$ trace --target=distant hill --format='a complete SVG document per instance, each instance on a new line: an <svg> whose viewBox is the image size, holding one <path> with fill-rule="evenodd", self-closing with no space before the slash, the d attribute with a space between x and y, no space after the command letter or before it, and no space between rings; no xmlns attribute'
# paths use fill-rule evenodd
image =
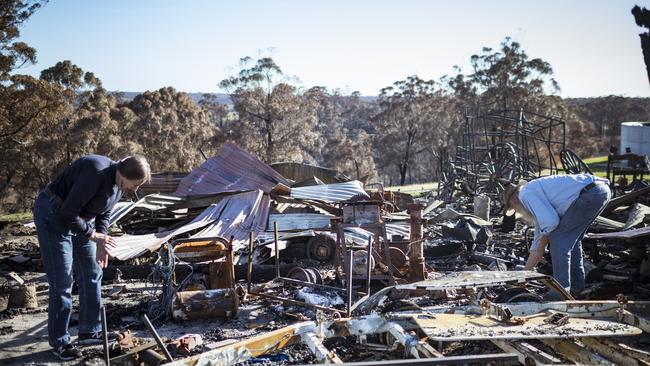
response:
<svg viewBox="0 0 650 366"><path fill-rule="evenodd" d="M222 104L231 105L232 102L228 94L218 93L211 93L218 96L218 102ZM134 99L138 95L143 93L141 92L121 92L126 100L130 100ZM201 99L205 93L187 93L192 99L198 103ZM360 99L365 102L373 102L378 98L375 96L361 96Z"/></svg>
<svg viewBox="0 0 650 366"><path fill-rule="evenodd" d="M228 94L216 93L218 100L218 102L224 104L228 105L232 104L231 100ZM125 99L130 100L134 99L138 95L144 92L119 92L122 93ZM192 99L198 103L202 97L206 93L187 93Z"/></svg>

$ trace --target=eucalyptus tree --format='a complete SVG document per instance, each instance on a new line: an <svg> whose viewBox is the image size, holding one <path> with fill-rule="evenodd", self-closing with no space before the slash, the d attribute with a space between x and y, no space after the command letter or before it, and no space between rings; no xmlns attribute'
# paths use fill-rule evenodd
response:
<svg viewBox="0 0 650 366"><path fill-rule="evenodd" d="M241 58L240 70L237 74L221 81L218 85L230 94L237 117L236 125L233 129L234 134L233 138L245 148L267 162L287 160L300 161L309 159L305 151L311 147L317 136L314 129L316 123L315 106L312 99L303 98L296 86L292 85L290 78L286 76L272 58L265 57L255 61L249 57Z"/></svg>
<svg viewBox="0 0 650 366"><path fill-rule="evenodd" d="M122 136L123 140L129 140L143 152L151 162L152 171L189 171L204 161L200 149L214 150L220 135L218 127L214 125L208 112L202 108L186 93L177 91L171 87L165 87L155 91L148 91L135 97L128 105L135 118L125 123ZM132 114L125 114L127 118Z"/></svg>
<svg viewBox="0 0 650 366"><path fill-rule="evenodd" d="M419 167L415 164L420 154L431 154L436 147L444 143L448 134L450 119L447 109L449 99L435 81L421 79L417 76L409 76L404 80L396 82L391 86L382 89L379 96L379 112L374 118L377 130L376 143L376 160L382 170L391 176L395 171L399 176L399 185L406 184L407 173L413 175L415 169ZM419 181L422 177L419 173L414 178Z"/></svg>
<svg viewBox="0 0 650 366"><path fill-rule="evenodd" d="M373 148L371 135L361 128L370 118L370 114L365 114L366 122L361 122L363 111L367 109L363 103L359 103L359 94L343 95L336 91L330 94L325 87L316 86L306 91L304 97L311 100L315 106L315 112L317 120L315 128L317 132L316 141L308 151L318 164L324 166L335 169L350 177L357 179L374 177L376 169L373 156Z"/></svg>

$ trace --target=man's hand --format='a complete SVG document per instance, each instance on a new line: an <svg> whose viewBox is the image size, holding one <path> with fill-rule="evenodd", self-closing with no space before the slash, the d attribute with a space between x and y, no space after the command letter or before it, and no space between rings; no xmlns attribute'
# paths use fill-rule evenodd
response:
<svg viewBox="0 0 650 366"><path fill-rule="evenodd" d="M108 253L110 250L115 248L117 244L114 238L108 235L100 233L94 232L93 233L90 238L92 240L96 243L96 260L101 268L106 268L108 264L109 255Z"/></svg>
<svg viewBox="0 0 650 366"><path fill-rule="evenodd" d="M540 239L539 244L536 250L530 252L525 268L523 269L528 271L533 270L536 266L543 258L545 251L546 247L549 243L549 239L547 235L543 235Z"/></svg>

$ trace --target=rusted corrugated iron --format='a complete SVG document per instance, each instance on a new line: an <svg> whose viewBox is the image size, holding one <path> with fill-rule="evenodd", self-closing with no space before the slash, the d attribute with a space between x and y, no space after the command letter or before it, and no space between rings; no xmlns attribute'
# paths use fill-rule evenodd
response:
<svg viewBox="0 0 650 366"><path fill-rule="evenodd" d="M281 183L288 186L290 182L269 166L233 143L225 143L218 155L209 159L199 167L195 169L180 182L175 194L181 196L213 194L213 193L255 190L259 189L268 194L276 184Z"/></svg>

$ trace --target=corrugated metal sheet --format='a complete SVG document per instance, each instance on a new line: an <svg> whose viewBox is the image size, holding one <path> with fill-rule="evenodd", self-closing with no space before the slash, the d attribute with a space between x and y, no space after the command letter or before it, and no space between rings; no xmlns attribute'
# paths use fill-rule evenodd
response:
<svg viewBox="0 0 650 366"><path fill-rule="evenodd" d="M205 228L191 237L200 237L221 236L228 239L234 235L236 247L247 241L249 231L252 230L255 236L258 232L263 231L268 217L269 205L268 196L258 190L233 195L225 198L217 204L212 205L205 210L190 223L174 230L167 231L159 233L142 235L127 235L116 237L117 247L108 253L121 260L131 259L158 248L164 243L183 233Z"/></svg>
<svg viewBox="0 0 650 366"><path fill-rule="evenodd" d="M126 201L118 202L114 207L111 213L109 221L109 227L114 224L136 207L143 207L153 211L171 206L181 201L179 197L160 194L150 194L137 201Z"/></svg>
<svg viewBox="0 0 650 366"><path fill-rule="evenodd" d="M194 238L199 238L219 236L228 239L233 237L233 247L235 251L248 245L249 232L253 233L254 240L258 233L264 231L268 218L270 206L269 203L269 196L264 194L261 190L238 194L233 196L224 203L222 212L220 213L219 218L191 237Z"/></svg>
<svg viewBox="0 0 650 366"><path fill-rule="evenodd" d="M274 223L277 223L279 231L308 230L307 229L330 229L330 219L335 216L309 213L296 213L292 214L270 214L266 230L270 231L274 230Z"/></svg>
<svg viewBox="0 0 650 366"><path fill-rule="evenodd" d="M268 194L274 186L279 183L289 186L289 182L277 172L243 149L232 143L225 143L217 156L211 158L194 170L180 182L175 194L181 196L213 194L214 193L255 190L259 189Z"/></svg>
<svg viewBox="0 0 650 366"><path fill-rule="evenodd" d="M346 240L351 240L357 245L363 246L367 245L369 237L374 239L374 234L364 229L357 227L349 227L344 229L344 232ZM405 223L386 223L386 230L388 239L391 240L392 235L400 235L407 239L409 238L410 234L410 228L409 224Z"/></svg>
<svg viewBox="0 0 650 366"><path fill-rule="evenodd" d="M182 179L188 175L188 173L183 173L170 172L166 173L162 173L152 174L151 181L142 185L138 190L138 194L145 195L156 193L171 193L175 192L178 186Z"/></svg>
<svg viewBox="0 0 650 366"><path fill-rule="evenodd" d="M369 197L365 190L364 190L361 182L355 180L349 182L332 184L311 186L292 188L290 197L298 199L308 199L332 203L345 201L353 197L358 196Z"/></svg>
<svg viewBox="0 0 650 366"><path fill-rule="evenodd" d="M280 162L271 164L272 168L277 171L283 176L297 182L301 182L315 177L327 184L334 183L346 182L351 179L335 170L318 166L293 162Z"/></svg>

